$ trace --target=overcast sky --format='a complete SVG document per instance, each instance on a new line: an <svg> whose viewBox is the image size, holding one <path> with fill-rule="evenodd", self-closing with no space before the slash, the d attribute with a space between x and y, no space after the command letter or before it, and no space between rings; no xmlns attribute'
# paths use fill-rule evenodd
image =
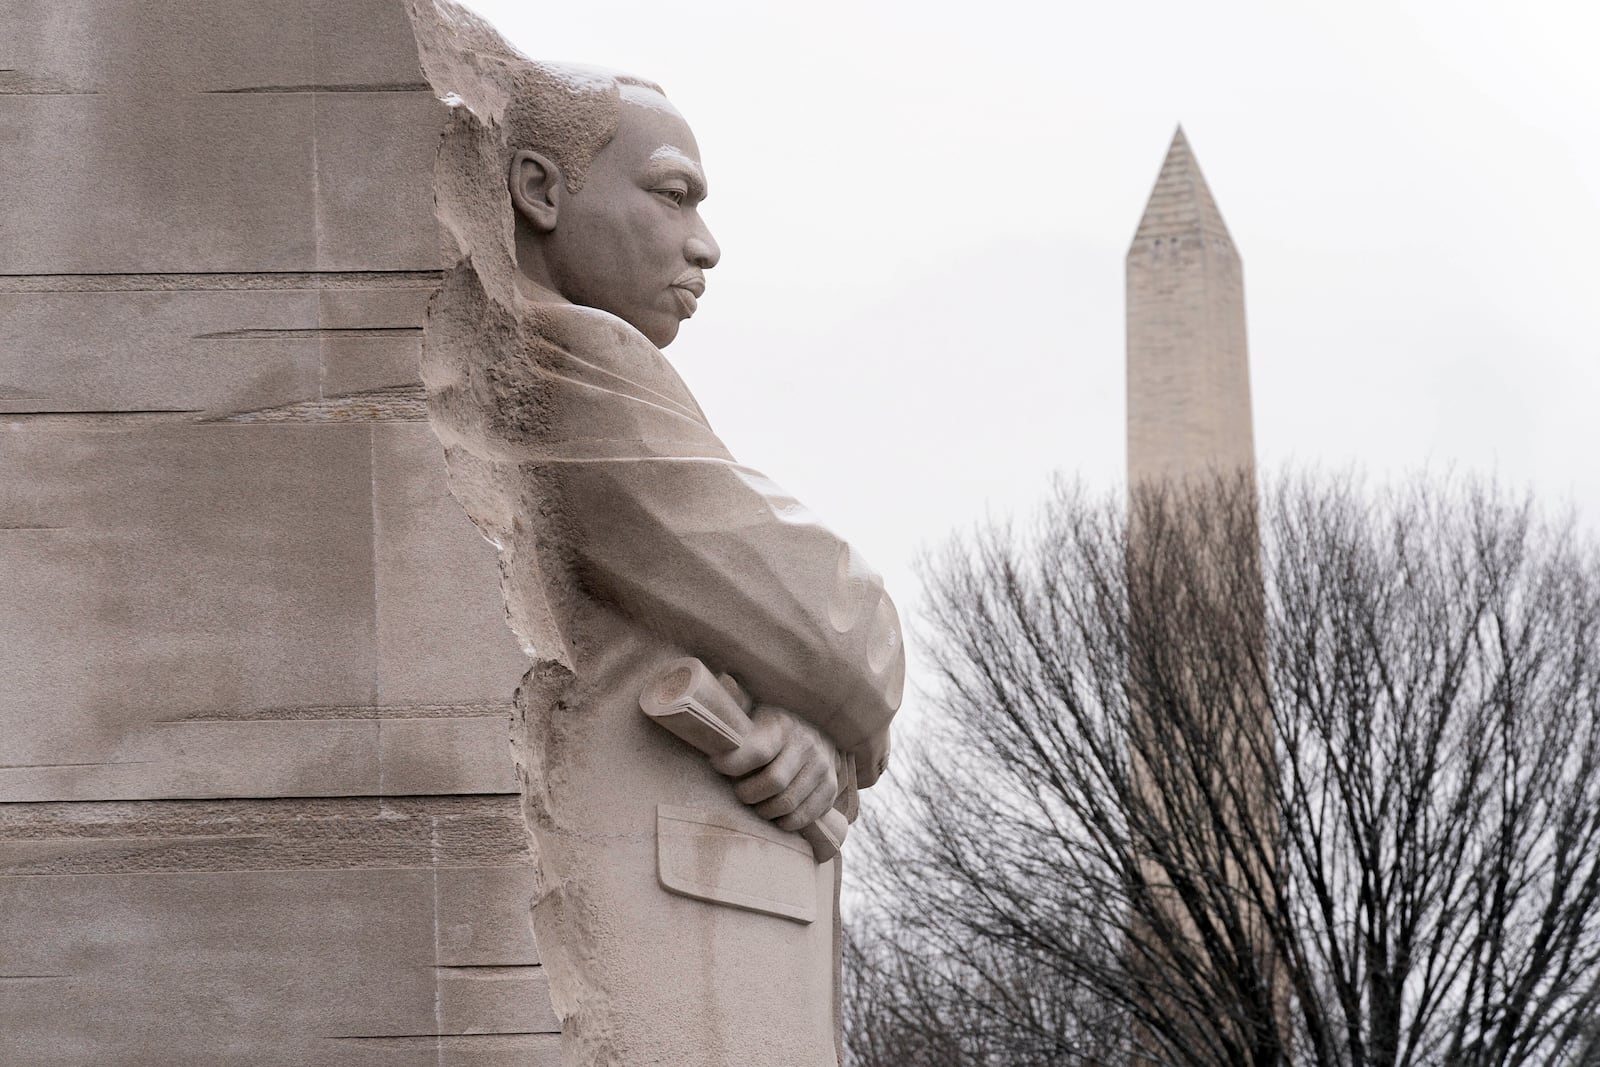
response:
<svg viewBox="0 0 1600 1067"><path fill-rule="evenodd" d="M1594 3L1567 2L1121 3L767 3L470 0L530 56L622 68L659 81L696 130L713 192L703 212L724 250L698 314L668 351L730 449L802 498L883 569L916 634L916 554L984 517L1027 510L1059 470L1108 490L1121 482L1124 460L1123 258L1175 126L1182 122L1244 261L1257 447L1263 464L1359 465L1377 476L1425 467L1488 472L1600 518L1600 15Z"/></svg>

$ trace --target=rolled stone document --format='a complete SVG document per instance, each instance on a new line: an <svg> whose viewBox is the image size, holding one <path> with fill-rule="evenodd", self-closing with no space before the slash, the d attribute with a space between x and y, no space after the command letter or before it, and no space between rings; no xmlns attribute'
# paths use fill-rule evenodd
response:
<svg viewBox="0 0 1600 1067"><path fill-rule="evenodd" d="M725 754L739 747L754 725L740 704L699 659L688 657L670 662L640 696L639 703L644 714L709 757ZM831 807L820 819L798 831L810 845L819 864L838 855L849 826L844 814Z"/></svg>

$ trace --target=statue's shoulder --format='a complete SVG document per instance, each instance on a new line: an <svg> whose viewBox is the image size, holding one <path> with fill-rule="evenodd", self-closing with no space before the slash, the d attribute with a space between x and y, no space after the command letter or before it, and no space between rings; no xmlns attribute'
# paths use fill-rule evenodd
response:
<svg viewBox="0 0 1600 1067"><path fill-rule="evenodd" d="M525 324L534 359L548 369L593 386L657 402L666 402L703 423L705 419L691 392L661 350L629 323L603 310L570 304L531 304L524 307Z"/></svg>

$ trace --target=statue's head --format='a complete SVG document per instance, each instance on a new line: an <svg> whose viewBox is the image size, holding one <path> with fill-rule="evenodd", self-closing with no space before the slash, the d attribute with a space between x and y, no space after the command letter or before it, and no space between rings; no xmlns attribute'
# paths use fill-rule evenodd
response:
<svg viewBox="0 0 1600 1067"><path fill-rule="evenodd" d="M697 210L707 191L697 144L687 124L654 84L623 75L530 63L519 75L517 89L504 117L511 201L515 212L518 269L539 296L605 310L627 321L659 347L670 343L704 291L704 272L716 264L721 252Z"/></svg>

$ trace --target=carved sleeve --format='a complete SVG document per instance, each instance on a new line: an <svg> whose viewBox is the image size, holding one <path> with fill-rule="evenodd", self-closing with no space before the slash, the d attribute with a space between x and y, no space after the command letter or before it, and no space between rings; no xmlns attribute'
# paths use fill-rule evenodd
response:
<svg viewBox="0 0 1600 1067"><path fill-rule="evenodd" d="M479 526L500 545L507 582L522 583L528 558L555 550L587 590L718 669L736 676L758 700L802 714L855 759L862 784L875 780L887 753L887 726L902 697L904 656L899 618L879 579L851 548L772 481L733 460L662 353L631 327L606 313L573 306L524 305L517 313L486 298L469 267L453 271L431 311L424 367L432 420L451 457L452 488ZM548 656L565 646L558 591L532 587L556 578L540 566L538 576L506 593L515 626Z"/></svg>
<svg viewBox="0 0 1600 1067"><path fill-rule="evenodd" d="M900 699L904 673L902 637L897 611L879 579L847 544L820 524L808 510L760 473L722 458L661 458L566 464L560 475L577 553L590 582L627 612L718 668L734 674L762 701L787 707L814 723L843 748L856 753L864 782L874 779L883 757L884 733Z"/></svg>

